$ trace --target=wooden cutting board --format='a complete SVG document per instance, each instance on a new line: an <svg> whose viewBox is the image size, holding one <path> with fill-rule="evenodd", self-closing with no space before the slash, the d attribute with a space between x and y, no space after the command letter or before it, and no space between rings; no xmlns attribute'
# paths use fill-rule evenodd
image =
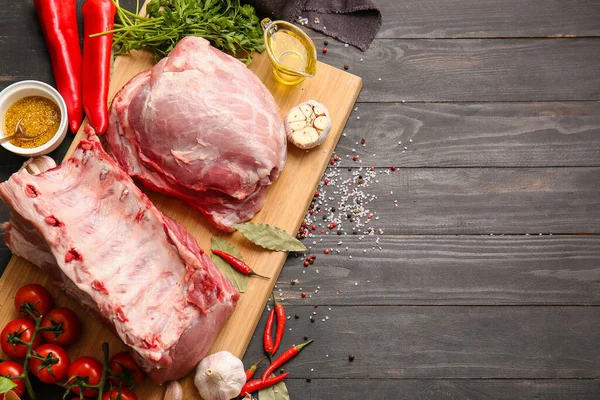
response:
<svg viewBox="0 0 600 400"><path fill-rule="evenodd" d="M252 221L273 224L294 235L300 225L356 100L362 85L361 78L319 62L316 76L296 86L288 87L277 82L273 77L268 56L264 53L256 56L250 68L263 82L273 95L284 116L290 108L305 100L314 99L326 105L332 118L333 126L325 142L313 150L303 151L288 143L288 158L283 171L278 179L268 191L263 208ZM183 224L196 239L204 250L209 250L212 235L222 236L236 245L246 260L259 274L269 276L271 280L251 279L233 314L218 337L211 351L227 350L241 358L247 347L286 258L287 253L267 251L250 243L238 233L228 234L216 230L197 212L192 210L181 201L145 190L156 206L166 214ZM73 359L85 354L101 358L101 342L109 342L112 354L125 348L120 340L89 315L75 302L48 284L50 290L59 305L71 308L81 317L84 327L82 339L67 349ZM48 279L38 268L23 259L13 256L0 281L0 326L17 317L13 305L16 289L28 283L47 284ZM137 52L132 55L118 57L115 61L109 99L137 73L152 67L152 56L145 52ZM136 391L142 400L158 400L163 398L164 387L153 384L148 379ZM200 399L189 375L182 383L186 399ZM85 135L82 128L78 133L69 152L73 151L76 145Z"/></svg>

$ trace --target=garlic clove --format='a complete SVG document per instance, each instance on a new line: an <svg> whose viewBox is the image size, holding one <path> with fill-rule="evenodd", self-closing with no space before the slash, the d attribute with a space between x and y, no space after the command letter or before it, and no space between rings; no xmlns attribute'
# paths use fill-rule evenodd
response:
<svg viewBox="0 0 600 400"><path fill-rule="evenodd" d="M306 120L301 120L303 121L290 122L289 126L293 131L300 130L305 127L307 126Z"/></svg>
<svg viewBox="0 0 600 400"><path fill-rule="evenodd" d="M306 119L312 118L311 117L313 113L313 109L311 105L305 103L305 104L300 105L300 107L299 107L303 114Z"/></svg>
<svg viewBox="0 0 600 400"><path fill-rule="evenodd" d="M327 117L325 116L321 116L316 118L313 124L314 128L322 131L328 128L330 128L331 124L331 120Z"/></svg>
<svg viewBox="0 0 600 400"><path fill-rule="evenodd" d="M167 388L165 393L164 400L183 400L183 390L181 384L177 381L172 381L167 384Z"/></svg>
<svg viewBox="0 0 600 400"><path fill-rule="evenodd" d="M322 116L326 115L324 111L320 107L316 106L313 108L314 114L318 116Z"/></svg>
<svg viewBox="0 0 600 400"><path fill-rule="evenodd" d="M323 105L313 100L308 100L291 109L286 116L284 123L287 139L296 146L302 149L309 149L315 147L324 142L331 128L332 124L327 108Z"/></svg>
<svg viewBox="0 0 600 400"><path fill-rule="evenodd" d="M7 400L21 400L20 398L14 391L10 390L4 394L4 399Z"/></svg>
<svg viewBox="0 0 600 400"><path fill-rule="evenodd" d="M55 162L51 157L44 155L36 157L33 157L29 159L22 165L21 169L25 168L29 174L33 175L37 175L46 171L54 168L57 166Z"/></svg>
<svg viewBox="0 0 600 400"><path fill-rule="evenodd" d="M304 146L308 146L313 143L319 139L319 134L315 128L309 127L304 128L293 132L292 136L294 141L299 147Z"/></svg>
<svg viewBox="0 0 600 400"><path fill-rule="evenodd" d="M302 112L299 107L293 107L288 113L287 119L291 122L301 121L305 121L307 119L306 118Z"/></svg>

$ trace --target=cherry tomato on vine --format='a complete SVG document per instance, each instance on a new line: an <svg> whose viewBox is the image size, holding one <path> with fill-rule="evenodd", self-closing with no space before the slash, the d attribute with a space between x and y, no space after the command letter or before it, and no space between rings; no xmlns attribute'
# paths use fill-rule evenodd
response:
<svg viewBox="0 0 600 400"><path fill-rule="evenodd" d="M11 390L20 397L22 396L25 390L25 386L24 382L20 379L12 379L12 377L18 376L22 375L23 371L22 365L12 361L5 361L0 363L0 375L5 377L11 379L11 381L17 385ZM4 394L0 394L0 400L4 400Z"/></svg>
<svg viewBox="0 0 600 400"><path fill-rule="evenodd" d="M68 369L69 380L66 384L71 384L77 379L74 377L84 378L88 377L87 383L91 385L97 385L100 381L103 369L103 365L95 358L87 356L83 356L75 360ZM85 388L82 394L86 397L96 396L98 391L95 389ZM75 387L70 390L78 396L80 393L80 387Z"/></svg>
<svg viewBox="0 0 600 400"><path fill-rule="evenodd" d="M15 298L15 307L17 312L21 313L21 308L25 302L31 303L34 308L40 312L33 313L38 317L49 311L53 305L53 301L51 296L47 289L40 285L36 284L29 284L18 289ZM32 319L31 315L27 314L24 314L27 318Z"/></svg>
<svg viewBox="0 0 600 400"><path fill-rule="evenodd" d="M30 342L35 329L35 325L33 321L24 318L21 318L11 321L6 325L0 334L0 344L3 351L9 356L17 358L24 358L28 349L26 345L9 343L9 336L17 337L26 342ZM42 337L37 334L32 347L35 348L40 345Z"/></svg>
<svg viewBox="0 0 600 400"><path fill-rule="evenodd" d="M79 318L77 316L71 309L61 307L50 310L43 318L41 325L43 327L53 326L63 332L47 331L41 331L41 335L46 342L56 344L62 346L66 346L72 344L79 338L81 330Z"/></svg>
<svg viewBox="0 0 600 400"><path fill-rule="evenodd" d="M119 382L123 382L123 386L130 386L134 383L137 385L143 381L145 374L135 362L132 356L127 352L122 352L114 355L110 360L108 365L110 370L119 375L118 377L111 377L110 382L117 386Z"/></svg>
<svg viewBox="0 0 600 400"><path fill-rule="evenodd" d="M120 398L119 397L119 389L117 388L113 388L112 390L103 394L102 399L103 400L138 400L138 398L136 394L132 392L125 388L122 388Z"/></svg>
<svg viewBox="0 0 600 400"><path fill-rule="evenodd" d="M53 384L66 378L70 363L70 359L67 353L62 347L52 344L45 344L36 348L35 351L36 355L47 359L43 361L36 358L31 358L29 361L29 371L41 381L48 384ZM51 357L52 361L48 358Z"/></svg>

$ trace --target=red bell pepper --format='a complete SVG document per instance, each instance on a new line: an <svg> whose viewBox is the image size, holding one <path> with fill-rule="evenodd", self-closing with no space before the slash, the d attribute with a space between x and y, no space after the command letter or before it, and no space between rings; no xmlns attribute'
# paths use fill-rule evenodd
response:
<svg viewBox="0 0 600 400"><path fill-rule="evenodd" d="M94 37L89 36L93 34L112 30L114 26L114 19L116 8L111 0L87 0L83 5L82 11L84 22L83 67L82 83L83 97L83 107L90 124L99 135L105 133L108 127L108 95L110 80L110 74L112 43L113 33Z"/></svg>
<svg viewBox="0 0 600 400"><path fill-rule="evenodd" d="M69 125L72 132L76 133L80 126L83 116L82 106L81 79L82 53L80 49L76 13L76 0L33 0L37 12L41 27L50 55L57 89L66 103Z"/></svg>

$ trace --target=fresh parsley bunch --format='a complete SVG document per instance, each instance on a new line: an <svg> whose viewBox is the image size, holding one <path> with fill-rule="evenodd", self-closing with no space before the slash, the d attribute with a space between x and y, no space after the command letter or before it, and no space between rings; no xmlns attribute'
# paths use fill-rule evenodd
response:
<svg viewBox="0 0 600 400"><path fill-rule="evenodd" d="M157 60L166 56L184 36L200 36L210 41L213 46L227 52L244 61L248 66L251 62L250 54L253 50L261 53L264 49L263 31L253 7L249 5L241 5L239 0L152 0L147 4L145 18L121 7L118 0L114 0L121 23L115 24L114 35L115 54L124 54L134 50L146 49L152 52Z"/></svg>

